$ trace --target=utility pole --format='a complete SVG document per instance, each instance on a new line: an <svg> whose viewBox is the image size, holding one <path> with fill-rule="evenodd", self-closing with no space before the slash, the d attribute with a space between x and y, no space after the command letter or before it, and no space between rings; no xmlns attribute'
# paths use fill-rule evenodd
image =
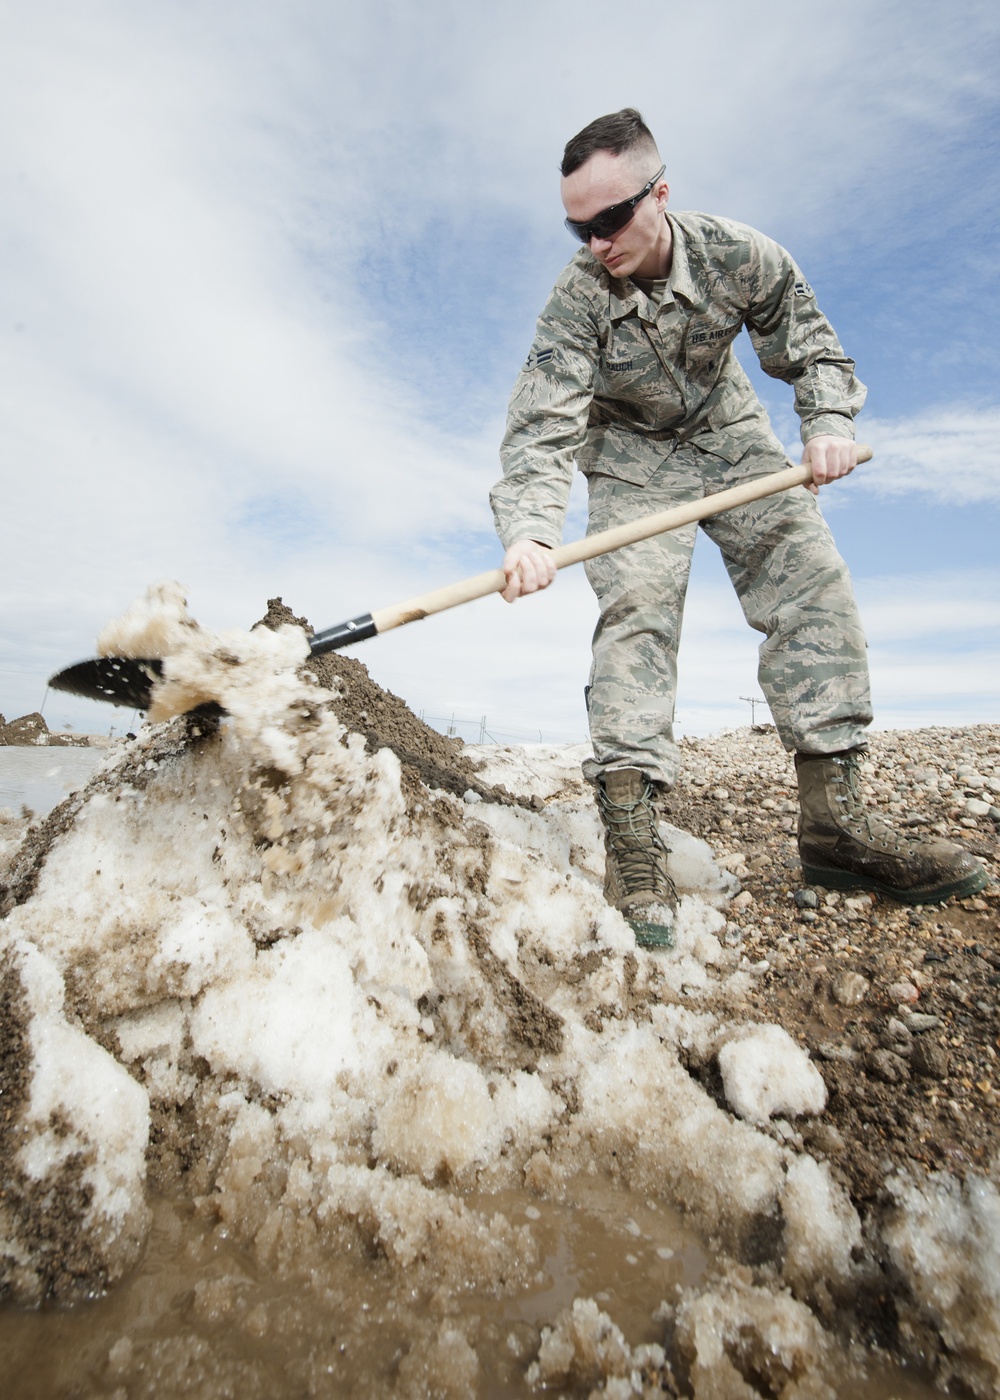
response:
<svg viewBox="0 0 1000 1400"><path fill-rule="evenodd" d="M740 699L750 704L751 708L751 725L755 726L755 709L756 705L765 703L762 699L754 697L749 697L741 696Z"/></svg>

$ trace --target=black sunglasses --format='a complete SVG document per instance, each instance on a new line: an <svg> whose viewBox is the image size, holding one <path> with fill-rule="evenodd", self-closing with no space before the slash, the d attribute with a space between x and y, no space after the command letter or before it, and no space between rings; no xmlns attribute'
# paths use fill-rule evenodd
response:
<svg viewBox="0 0 1000 1400"><path fill-rule="evenodd" d="M651 191L665 171L665 164L635 196L601 210L591 221L579 222L566 218L565 225L572 235L585 244L589 244L593 238L608 239L628 224L634 216L636 207Z"/></svg>

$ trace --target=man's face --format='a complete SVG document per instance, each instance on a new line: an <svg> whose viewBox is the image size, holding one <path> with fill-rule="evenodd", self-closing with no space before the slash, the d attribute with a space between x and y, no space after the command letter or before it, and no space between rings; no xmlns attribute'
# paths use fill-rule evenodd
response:
<svg viewBox="0 0 1000 1400"><path fill-rule="evenodd" d="M650 192L636 207L633 219L608 239L592 238L589 245L595 256L613 276L621 278L637 275L650 278L664 276L668 268L670 248L669 226L663 216L669 193L667 182L661 177ZM630 154L619 156L599 150L571 175L561 178L561 196L568 218L586 223L606 208L636 195L657 171L656 158Z"/></svg>

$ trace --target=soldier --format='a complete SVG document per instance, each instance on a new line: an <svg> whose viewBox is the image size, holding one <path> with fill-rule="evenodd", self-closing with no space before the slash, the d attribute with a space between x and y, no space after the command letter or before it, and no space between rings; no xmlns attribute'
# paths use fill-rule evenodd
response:
<svg viewBox="0 0 1000 1400"><path fill-rule="evenodd" d="M850 579L814 498L819 486L850 473L858 461L852 425L866 393L802 274L785 249L746 225L697 213L667 213L668 187L656 143L637 110L628 108L594 121L567 143L560 172L567 228L583 245L560 276L539 319L532 348L512 394L501 452L504 474L490 495L504 554L507 601L548 586L556 575L550 549L560 541L574 461L589 478L589 534L783 468L787 459L731 348L745 325L764 371L791 384L814 485L737 508L700 523L719 548L749 624L763 634L758 675L783 745L794 755L800 798L799 847L805 880L836 889L868 888L909 903L933 902L982 889L986 872L970 854L947 841L907 841L861 803L859 769L871 714L865 642ZM691 525L586 563L600 609L587 697L594 757L585 763L605 829L606 898L625 914L642 946L669 946L675 896L657 823L656 798L676 781L679 754L673 736L677 646L696 527Z"/></svg>

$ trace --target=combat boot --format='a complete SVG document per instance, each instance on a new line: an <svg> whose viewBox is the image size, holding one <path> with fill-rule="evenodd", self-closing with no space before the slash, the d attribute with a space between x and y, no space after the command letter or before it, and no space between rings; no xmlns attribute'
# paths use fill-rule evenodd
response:
<svg viewBox="0 0 1000 1400"><path fill-rule="evenodd" d="M799 822L798 841L804 881L831 889L870 889L907 904L938 903L952 896L966 897L982 889L988 880L984 868L970 853L951 842L937 838L926 840L900 835L889 823L863 805L860 789L860 764L864 750L853 749L822 756L797 754L795 758L801 814Z"/></svg>
<svg viewBox="0 0 1000 1400"><path fill-rule="evenodd" d="M597 783L597 803L605 831L606 868L604 894L607 902L621 911L632 928L641 948L673 947L672 923L677 901L676 889L666 869L668 850L659 833L652 784L638 768L607 770Z"/></svg>

